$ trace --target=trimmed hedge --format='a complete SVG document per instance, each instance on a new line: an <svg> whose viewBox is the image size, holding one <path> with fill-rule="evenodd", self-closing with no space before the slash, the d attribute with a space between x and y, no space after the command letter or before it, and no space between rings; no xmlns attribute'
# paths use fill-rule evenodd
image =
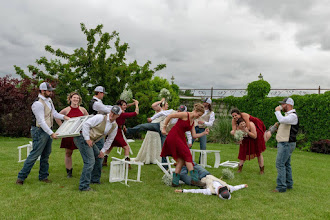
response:
<svg viewBox="0 0 330 220"><path fill-rule="evenodd" d="M302 95L304 96L294 95L291 96L295 103L294 108L296 109L299 119L300 127L300 131L306 134L307 141L317 141L323 139L328 139L330 134L330 122L329 118L330 112L330 92L326 92L326 93L318 95L319 94ZM277 102L283 100L284 97L275 97L263 98L255 99L247 96L241 97L235 97L231 96L223 99L222 101L230 108L234 106L241 110L261 119L267 127L273 124L277 121L274 111L275 107L280 104Z"/></svg>

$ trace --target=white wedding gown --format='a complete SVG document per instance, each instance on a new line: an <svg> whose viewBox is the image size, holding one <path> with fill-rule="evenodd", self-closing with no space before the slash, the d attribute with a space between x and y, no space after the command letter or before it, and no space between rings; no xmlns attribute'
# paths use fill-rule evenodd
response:
<svg viewBox="0 0 330 220"><path fill-rule="evenodd" d="M142 144L137 156L134 160L135 161L142 162L145 164L156 164L158 160L160 163L161 161L161 156L160 158L161 150L161 141L159 133L154 131L147 131L145 138ZM165 119L165 115L164 117L160 117L152 121L151 123L157 123Z"/></svg>

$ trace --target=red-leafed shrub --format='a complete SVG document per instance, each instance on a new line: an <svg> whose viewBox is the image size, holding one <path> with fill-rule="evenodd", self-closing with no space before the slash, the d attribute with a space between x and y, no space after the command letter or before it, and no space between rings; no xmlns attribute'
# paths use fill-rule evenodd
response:
<svg viewBox="0 0 330 220"><path fill-rule="evenodd" d="M328 139L324 139L326 140L322 140L314 142L313 141L311 148L310 148L312 152L314 152L326 154L330 154L330 140Z"/></svg>
<svg viewBox="0 0 330 220"><path fill-rule="evenodd" d="M6 136L15 136L19 137L24 136L29 136L30 132L31 122L31 105L34 99L38 96L37 81L33 79L23 79L11 78L11 76L6 76L1 78L0 79L0 131L1 135Z"/></svg>

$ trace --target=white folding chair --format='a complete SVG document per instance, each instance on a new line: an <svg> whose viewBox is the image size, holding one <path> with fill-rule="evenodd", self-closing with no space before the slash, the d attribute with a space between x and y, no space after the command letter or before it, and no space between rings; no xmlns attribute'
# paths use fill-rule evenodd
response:
<svg viewBox="0 0 330 220"><path fill-rule="evenodd" d="M235 168L238 167L239 162L235 161L226 161L222 163L221 162L220 166L225 167Z"/></svg>
<svg viewBox="0 0 330 220"><path fill-rule="evenodd" d="M143 182L140 180L141 174L141 166L144 165L143 163L139 162L130 161L126 161L123 159L115 158L117 157L112 157L112 162L111 160L110 167L109 182L124 182L125 185L128 186L128 181L141 182ZM137 178L135 179L128 179L128 175L129 165L137 165L138 167Z"/></svg>
<svg viewBox="0 0 330 220"><path fill-rule="evenodd" d="M23 162L27 159L22 159L22 149L26 148L26 157L28 157L33 148L32 141L29 141L29 144L24 145L17 147L18 151L18 155L19 159L18 162ZM39 155L38 160L40 160L40 156Z"/></svg>

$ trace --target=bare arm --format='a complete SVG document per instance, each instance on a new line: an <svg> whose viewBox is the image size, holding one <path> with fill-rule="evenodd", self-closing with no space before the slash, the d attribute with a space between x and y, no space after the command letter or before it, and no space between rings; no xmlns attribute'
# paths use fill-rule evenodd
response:
<svg viewBox="0 0 330 220"><path fill-rule="evenodd" d="M196 134L195 127L194 125L191 131L192 136L194 139L199 138L205 135L208 135L209 134L209 130L207 127L204 132Z"/></svg>
<svg viewBox="0 0 330 220"><path fill-rule="evenodd" d="M135 106L135 111L137 114L138 116L139 112L139 105L138 107L139 102L138 101L133 99Z"/></svg>
<svg viewBox="0 0 330 220"><path fill-rule="evenodd" d="M80 110L84 115L84 116L89 115L89 114L85 108L80 106L80 108L79 106Z"/></svg>
<svg viewBox="0 0 330 220"><path fill-rule="evenodd" d="M67 107L63 109L58 113L60 114L67 115L69 111L69 107ZM55 118L56 123L60 126L62 125L62 120L60 119Z"/></svg>
<svg viewBox="0 0 330 220"><path fill-rule="evenodd" d="M160 105L164 100L165 102L165 98L162 98L162 100L155 102L151 105L152 109L156 111L160 111L161 108Z"/></svg>
<svg viewBox="0 0 330 220"><path fill-rule="evenodd" d="M232 131L230 132L233 136L235 132L235 131L237 128L237 124L234 118L232 118Z"/></svg>

